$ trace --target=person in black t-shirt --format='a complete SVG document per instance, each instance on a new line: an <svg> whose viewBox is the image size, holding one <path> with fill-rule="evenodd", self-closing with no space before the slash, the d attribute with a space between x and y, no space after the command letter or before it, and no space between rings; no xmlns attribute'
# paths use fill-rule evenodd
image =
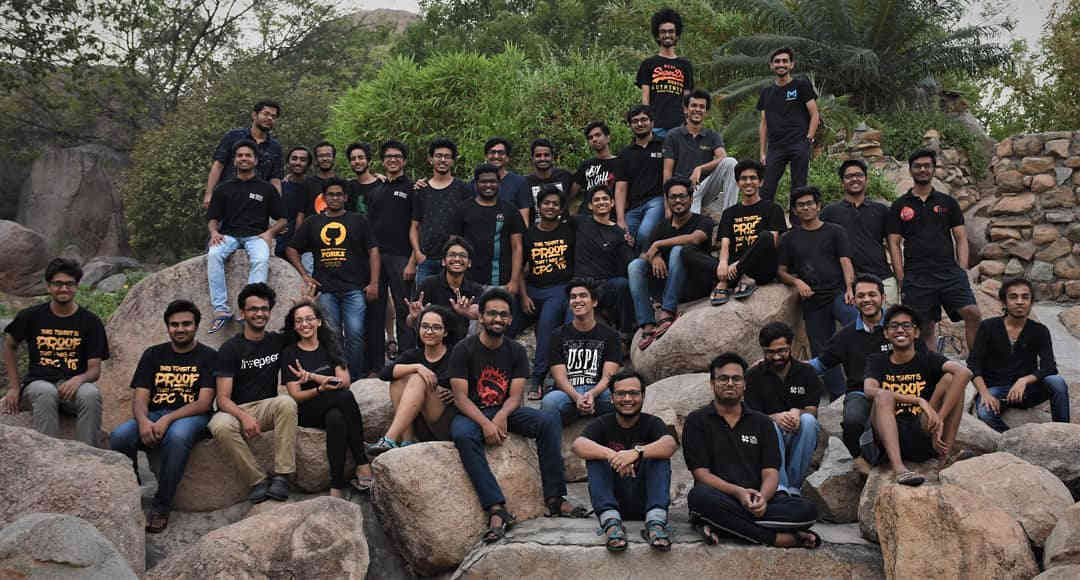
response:
<svg viewBox="0 0 1080 580"><path fill-rule="evenodd" d="M637 373L626 369L613 377L611 386L612 396L616 403L615 412L593 420L573 443L571 450L586 461L591 503L606 536L606 548L615 553L627 548L622 518L646 521L642 534L652 547L662 551L670 550L670 531L667 527L671 470L670 459L679 445L659 417L641 412L645 390L645 382Z"/></svg>
<svg viewBox="0 0 1080 580"><path fill-rule="evenodd" d="M452 312L447 325L446 345L451 349L468 334L470 321L477 320L479 316L476 301L484 291L480 284L467 279L465 275L471 263L472 247L466 240L457 236L450 236L440 251L443 255L443 268L436 276L428 278L416 288L416 296L407 302L409 313L405 323L417 331L419 316L425 305L432 304L450 308Z"/></svg>
<svg viewBox="0 0 1080 580"><path fill-rule="evenodd" d="M821 193L815 186L794 189L791 194L791 205L802 226L786 233L781 240L778 275L782 282L797 289L801 300L803 314L812 354L818 356L835 333L837 324L846 325L854 322L857 312L853 305L854 269L851 260L851 251L846 232L835 224L824 222L819 218ZM841 396L845 390L841 369L835 369L826 373L824 382L832 400Z"/></svg>
<svg viewBox="0 0 1080 580"><path fill-rule="evenodd" d="M275 237L274 255L283 259L287 259L285 253L291 239L305 217L305 213L311 197L311 183L308 178L307 172L311 165L312 154L305 146L294 146L287 152L287 173L282 182L282 204L287 222L285 228ZM312 269L312 257L309 253L302 257L302 261L309 274Z"/></svg>
<svg viewBox="0 0 1080 580"><path fill-rule="evenodd" d="M592 121L585 128L584 132L590 148L594 153L594 157L582 162L574 176L574 180L568 200L571 199L569 210L573 212L573 206L578 205L577 196L582 192L590 190L594 185L603 184L608 186L611 191L615 191L617 176L623 172L622 160L610 152L610 128L602 121ZM578 213L585 213L587 209L586 204L581 203Z"/></svg>
<svg viewBox="0 0 1080 580"><path fill-rule="evenodd" d="M470 279L485 286L502 286L514 296L520 291L522 259L522 237L525 227L520 215L512 205L498 198L498 171L493 165L481 164L474 171L477 193L473 199L462 203L451 219L448 230L451 234L463 237L472 244L471 265L467 274Z"/></svg>
<svg viewBox="0 0 1080 580"><path fill-rule="evenodd" d="M634 328L634 310L630 294L626 267L633 257L632 240L626 232L612 221L611 216L613 198L610 189L605 185L597 185L585 195L591 215L576 215L569 220L575 231L574 262L574 276L591 281L596 286L601 308L612 326L625 333L632 333ZM570 321L572 314L568 312L566 322Z"/></svg>
<svg viewBox="0 0 1080 580"><path fill-rule="evenodd" d="M326 433L326 447L331 483L331 497L344 498L344 490L349 483L345 470L346 450L350 451L356 464L355 477L351 484L357 491L368 492L373 482L371 468L366 456L363 434L363 419L356 400L350 389L352 382L334 329L326 324L322 311L311 302L306 300L295 304L286 314L283 331L288 344L281 353L283 366L282 377L289 394L298 404L298 426L324 429Z"/></svg>
<svg viewBox="0 0 1080 580"><path fill-rule="evenodd" d="M261 100L254 105L251 115L252 122L249 127L231 130L224 135L215 150L202 201L202 208L207 209L211 202L213 192L220 183L235 176L237 170L234 160L235 147L241 141L249 141L256 149L257 164L253 168L258 178L271 184L280 193L283 167L281 145L271 134L281 110L279 103L269 100Z"/></svg>
<svg viewBox="0 0 1080 580"><path fill-rule="evenodd" d="M682 98L694 89L694 77L693 66L687 59L678 57L675 50L683 25L681 15L671 8L664 8L653 14L651 21L652 35L660 47L659 53L643 61L637 72L635 84L641 88L641 103L651 106L656 115L653 131L662 139L668 130L680 126L683 122Z"/></svg>
<svg viewBox="0 0 1080 580"><path fill-rule="evenodd" d="M780 235L788 229L783 210L773 202L761 199L759 190L764 169L761 164L753 160L744 160L739 162L734 170L742 200L723 212L719 229L720 244L719 259L716 269L718 281L711 298L711 305L718 306L727 303L732 295L737 299L745 299L752 295L758 285L770 283L775 279ZM733 294L729 287L734 286Z"/></svg>
<svg viewBox="0 0 1080 580"><path fill-rule="evenodd" d="M503 137L492 137L484 143L484 152L487 163L496 167L499 173L499 199L508 202L518 209L526 225L529 221L529 212L532 207L532 199L528 192L528 188L524 176L509 170L511 158L513 153L510 141ZM475 183L469 183L470 186L475 187Z"/></svg>
<svg viewBox="0 0 1080 580"><path fill-rule="evenodd" d="M761 195L766 201L773 201L778 185L787 165L791 164L791 184L793 189L806 186L813 141L820 119L816 101L817 95L811 83L805 79L792 77L791 72L795 64L794 51L788 47L776 49L770 56L769 65L776 77L775 82L762 89L756 108L761 112L759 135L760 160L767 168Z"/></svg>
<svg viewBox="0 0 1080 580"><path fill-rule="evenodd" d="M693 476L695 484L687 498L691 519L707 544L716 544L721 534L770 546L816 548L822 543L817 534L809 530L817 518L817 507L807 499L787 494L777 494L781 457L778 440L771 418L744 405L747 362L738 354L727 352L716 356L710 363L710 382L714 398L711 403L690 413L686 420L683 432L683 451L686 464Z"/></svg>
<svg viewBox="0 0 1080 580"><path fill-rule="evenodd" d="M804 477L808 472L813 454L817 446L818 421L817 410L823 388L814 368L809 364L792 359L791 352L795 332L784 322L771 322L759 331L759 341L765 358L746 373L745 403L751 408L767 415L773 420L780 442L781 466L779 474L779 489L800 496Z"/></svg>
<svg viewBox="0 0 1080 580"><path fill-rule="evenodd" d="M433 169L433 175L428 180L417 180L409 236L416 268L415 283L418 288L426 278L439 274L443 255L439 254L450 234L449 227L451 219L463 203L474 196L473 190L463 181L454 177L451 173L458 154L456 145L448 139L436 139L429 147L429 162Z"/></svg>
<svg viewBox="0 0 1080 580"><path fill-rule="evenodd" d="M884 314L885 335L892 348L892 352L873 355L866 362L864 392L873 402L872 429L864 432L861 438L861 454L869 464L876 465L887 459L900 484L918 486L924 481L923 476L908 470L903 460L922 462L939 455L948 456L957 434L962 414L963 392L973 373L958 362L949 360L934 351L919 352L914 346L919 336L920 315L907 305L893 305ZM945 374L951 375L951 380L938 385Z"/></svg>
<svg viewBox="0 0 1080 580"><path fill-rule="evenodd" d="M664 201L662 193L663 158L663 140L652 133L652 113L648 105L636 104L627 111L626 120L634 137L632 142L618 153L622 166L615 185L615 208L616 222L634 238L636 247L642 249L655 227L664 217Z"/></svg>
<svg viewBox="0 0 1080 580"><path fill-rule="evenodd" d="M936 153L930 150L918 150L909 157L909 168L914 184L911 190L892 203L887 226L889 251L903 303L915 308L923 322L920 332L929 349L935 349L936 326L943 307L953 321L964 320L967 348L972 349L981 317L967 274L969 251L963 213L955 199L934 189L932 184L936 163Z"/></svg>
<svg viewBox="0 0 1080 580"><path fill-rule="evenodd" d="M338 179L335 172L336 147L328 141L322 141L313 148L316 172L310 179L315 185L312 196L305 212L305 217L312 217L325 211L327 207L325 200L324 193L326 186L330 181ZM357 201L352 196L352 192L347 188L346 193L351 196L346 204L347 209L353 207Z"/></svg>
<svg viewBox="0 0 1080 580"><path fill-rule="evenodd" d="M554 167L555 153L554 145L548 140L541 137L532 141L530 145L530 158L533 168L533 172L525 176L525 191L519 194L519 208L523 202L528 204L528 211L522 210L522 215L526 224L531 224L539 220L538 206L538 198L545 185L552 185L569 198L574 180L574 175L566 169Z"/></svg>
<svg viewBox="0 0 1080 580"><path fill-rule="evenodd" d="M898 303L898 291L895 278L886 257L887 224L889 209L886 205L876 201L866 199L867 164L860 159L850 159L843 162L838 170L844 192L844 198L827 206L821 211L821 220L836 224L847 232L851 246L853 266L856 274L871 274L881 279L885 286L885 296L888 303Z"/></svg>
<svg viewBox="0 0 1080 580"><path fill-rule="evenodd" d="M132 407L134 418L118 425L110 435L110 448L125 454L132 460L134 469L138 472L137 453L141 450L147 451L156 450L160 453L160 466L156 475L158 484L145 530L150 533L159 533L166 528L177 488L183 476L190 452L195 443L209 435L207 430L215 386L214 374L217 363L217 353L211 348L198 342L196 335L201 316L199 309L189 300L175 300L165 308L164 319L169 341L148 348L143 352L130 385L135 391Z"/></svg>
<svg viewBox="0 0 1080 580"><path fill-rule="evenodd" d="M46 435L59 438L59 411L77 416L75 439L96 447L102 419L102 399L96 383L100 376L101 361L109 358L109 349L104 326L99 318L74 300L82 270L76 262L63 258L55 258L46 266L45 279L50 297L50 301L21 310L4 330L6 334L3 355L8 381L7 393L0 402L0 409L6 414L17 414L22 406L32 409L34 429ZM29 361L27 375L19 380L17 355L19 344L26 341Z"/></svg>
<svg viewBox="0 0 1080 580"><path fill-rule="evenodd" d="M297 403L290 395L278 395L280 354L286 344L285 335L265 330L277 295L265 282L246 285L237 298L238 305L244 318L243 331L225 342L219 350L219 364L215 372L217 412L211 418L209 428L215 439L220 442L239 470L239 477L250 486L248 501L254 504L269 498L285 502L288 497L288 476L295 472L295 446L297 422ZM258 436L266 429L272 429L274 441L274 473L268 477L253 455L248 440Z"/></svg>
<svg viewBox="0 0 1080 580"><path fill-rule="evenodd" d="M285 214L280 194L271 184L256 178L255 167L258 160L258 150L252 141L242 140L236 143L233 152L236 176L218 184L213 190L207 214L210 237L207 258L207 270L210 298L215 315L209 333L217 333L232 317L228 305L228 295L225 274L225 262L240 246L245 249L249 262L248 283L263 282L267 279L272 239L286 226ZM274 223L266 227L271 218Z"/></svg>
<svg viewBox="0 0 1080 580"><path fill-rule="evenodd" d="M376 359L368 361L365 356L365 317L368 303L377 299L381 271L380 250L373 236L370 224L363 216L345 210L345 183L337 178L326 182L324 194L327 208L323 213L305 221L297 233L287 254L290 261L307 284L319 289L319 302L330 326L345 332L345 354L351 376L366 377L371 367L381 368L383 354L381 348ZM299 254L310 250L315 256L314 274L309 276L300 263ZM377 330L382 333L381 324Z"/></svg>

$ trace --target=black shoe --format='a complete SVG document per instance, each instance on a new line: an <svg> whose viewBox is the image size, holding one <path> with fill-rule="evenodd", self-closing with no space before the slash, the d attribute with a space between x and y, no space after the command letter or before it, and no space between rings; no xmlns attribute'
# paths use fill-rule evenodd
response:
<svg viewBox="0 0 1080 580"><path fill-rule="evenodd" d="M261 503L267 499L268 489L270 485L270 479L266 478L256 484L250 488L249 494L247 500L253 504Z"/></svg>
<svg viewBox="0 0 1080 580"><path fill-rule="evenodd" d="M274 475L271 479L266 494L269 498L279 501L286 501L288 498L289 488L287 480L284 475Z"/></svg>

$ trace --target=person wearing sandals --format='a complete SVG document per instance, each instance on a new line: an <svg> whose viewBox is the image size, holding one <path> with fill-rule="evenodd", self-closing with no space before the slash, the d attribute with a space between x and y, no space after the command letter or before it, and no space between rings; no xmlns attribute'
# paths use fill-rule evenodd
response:
<svg viewBox="0 0 1080 580"><path fill-rule="evenodd" d="M764 200L759 195L765 168L756 160L743 160L736 165L735 174L740 192L741 201L723 211L719 229L720 245L719 258L716 268L717 283L712 293L711 304L716 307L727 303L731 297L742 300L751 296L758 286L772 282L776 278L779 238L787 229L783 210L773 202Z"/></svg>
<svg viewBox="0 0 1080 580"><path fill-rule="evenodd" d="M601 306L610 325L622 332L631 333L634 328L634 314L627 276L627 265L633 258L633 238L613 221L613 193L606 184L598 184L588 190L584 200L591 214L571 216L570 222L575 228L574 265L573 270L575 277L593 280ZM567 312L566 323L571 320L572 314Z"/></svg>
<svg viewBox="0 0 1080 580"><path fill-rule="evenodd" d="M644 350L667 331L677 318L679 301L692 301L706 296L715 282L714 273L715 265L702 267L701 263L715 262L710 256L715 225L711 218L691 212L690 205L692 184L685 178L673 178L664 183L664 194L671 213L670 219L662 221L653 231L648 248L629 264L627 271L637 324L642 331L639 349ZM655 320L651 297L653 290L662 293L661 320Z"/></svg>
<svg viewBox="0 0 1080 580"><path fill-rule="evenodd" d="M671 472L670 459L679 445L659 417L641 412L646 384L637 373L626 369L613 376L611 390L616 412L593 420L572 444L572 451L586 461L591 502L601 526L600 534L606 534L605 545L610 552L622 552L628 547L623 519L644 520L643 538L659 551L670 551L671 532L667 525Z"/></svg>
<svg viewBox="0 0 1080 580"><path fill-rule="evenodd" d="M345 472L346 449L350 450L356 465L353 487L362 492L368 491L372 483L372 472L365 453L363 434L363 420L357 403L349 388L351 384L350 376L334 329L327 324L320 308L310 301L301 301L293 306L286 314L283 331L290 344L282 352L283 378L289 394L298 404L298 426L323 429L327 432L326 443L331 483L331 496L341 498L349 482Z"/></svg>
<svg viewBox="0 0 1080 580"><path fill-rule="evenodd" d="M453 402L453 392L449 389L448 369L450 352L445 343L448 327L453 317L447 308L435 305L427 305L418 317L421 347L407 350L394 362L388 364L380 373L379 378L390 383L389 389L394 411L392 423L385 434L375 443L367 447L368 456L374 457L391 449L407 446L420 440L414 429L416 417L422 417L424 425L430 433L424 440L450 440L449 426L457 412Z"/></svg>
<svg viewBox="0 0 1080 580"><path fill-rule="evenodd" d="M919 351L914 345L919 339L921 318L915 310L905 305L893 305L884 314L885 335L891 346L891 351L873 355L867 361L863 392L872 400L872 427L861 435L862 457L871 465L880 464L887 460L900 484L916 486L924 482L923 476L907 468L904 461L923 462L938 456L947 457L955 440L963 411L963 393L973 373L959 362L949 360L935 351ZM939 382L947 373L951 380Z"/></svg>
<svg viewBox="0 0 1080 580"><path fill-rule="evenodd" d="M485 445L497 445L505 441L511 432L536 439L544 497L549 516L586 517L588 510L565 501L566 488L561 451L561 425L557 418L532 408L521 406L524 384L529 372L525 348L503 336L512 321L511 309L512 295L500 288L491 288L479 299L480 331L459 343L451 354L449 376L459 414L451 424L451 436L483 508L489 514L489 529L483 538L485 544L500 540L516 520L505 508L505 499L487 461Z"/></svg>
<svg viewBox="0 0 1080 580"><path fill-rule="evenodd" d="M710 382L715 400L687 416L683 433L683 451L686 464L694 478L695 483L687 498L692 523L708 544L716 544L722 534L754 543L787 548L817 548L821 543L820 537L810 529L817 519L817 508L810 500L777 491L781 461L779 443L771 418L744 405L746 361L736 353L726 352L715 357L710 364Z"/></svg>

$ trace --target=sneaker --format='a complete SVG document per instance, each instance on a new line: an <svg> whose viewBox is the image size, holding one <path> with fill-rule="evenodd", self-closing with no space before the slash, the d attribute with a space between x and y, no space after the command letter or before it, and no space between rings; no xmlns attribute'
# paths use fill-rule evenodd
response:
<svg viewBox="0 0 1080 580"><path fill-rule="evenodd" d="M270 479L266 478L256 484L250 488L249 494L247 500L253 504L261 503L267 499L268 489L270 485Z"/></svg>
<svg viewBox="0 0 1080 580"><path fill-rule="evenodd" d="M271 479L266 494L269 498L279 501L285 501L288 499L289 487L286 477L283 475L274 475Z"/></svg>
<svg viewBox="0 0 1080 580"><path fill-rule="evenodd" d="M366 447L365 451L369 458L373 458L389 450L399 447L399 444L383 435L378 441Z"/></svg>

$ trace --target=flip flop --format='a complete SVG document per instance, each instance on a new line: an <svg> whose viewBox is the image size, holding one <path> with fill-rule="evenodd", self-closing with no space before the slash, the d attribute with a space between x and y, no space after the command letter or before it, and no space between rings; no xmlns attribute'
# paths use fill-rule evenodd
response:
<svg viewBox="0 0 1080 580"><path fill-rule="evenodd" d="M810 549L817 549L822 545L823 541L819 534L809 529L805 530L801 530L794 532L794 533L799 543L795 547ZM801 533L810 534L813 538L813 546L804 545L804 541L800 536Z"/></svg>
<svg viewBox="0 0 1080 580"><path fill-rule="evenodd" d="M232 315L228 313L215 314L210 329L207 330L208 334L212 334L219 331L232 319Z"/></svg>
<svg viewBox="0 0 1080 580"><path fill-rule="evenodd" d="M727 303L730 299L730 291L725 288L715 288L712 292L710 302L711 306L720 306Z"/></svg>
<svg viewBox="0 0 1080 580"><path fill-rule="evenodd" d="M364 477L353 478L349 483L358 493L368 493L371 491L374 481L373 477L368 476Z"/></svg>
<svg viewBox="0 0 1080 580"><path fill-rule="evenodd" d="M734 294L734 298L738 300L742 300L749 297L756 291L757 287L756 283L754 284L741 284Z"/></svg>
<svg viewBox="0 0 1080 580"><path fill-rule="evenodd" d="M913 471L905 471L897 476L896 483L903 485L912 486L912 487L921 485L925 481L925 477Z"/></svg>
<svg viewBox="0 0 1080 580"><path fill-rule="evenodd" d="M678 315L663 319L657 322L657 326L653 334L653 341L657 340L670 329Z"/></svg>
<svg viewBox="0 0 1080 580"><path fill-rule="evenodd" d="M638 346L639 350L644 351L655 339L655 329L650 331L643 331L641 340L639 342Z"/></svg>
<svg viewBox="0 0 1080 580"><path fill-rule="evenodd" d="M698 521L693 524L694 529L701 534L706 545L716 545L719 541L719 536L710 524Z"/></svg>

